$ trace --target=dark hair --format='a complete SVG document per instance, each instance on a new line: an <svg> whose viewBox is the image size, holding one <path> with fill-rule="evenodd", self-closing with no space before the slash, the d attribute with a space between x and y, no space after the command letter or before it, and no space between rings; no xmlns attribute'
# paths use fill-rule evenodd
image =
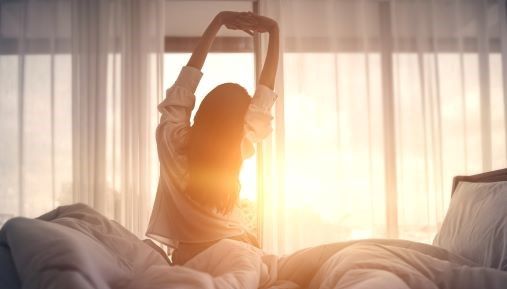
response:
<svg viewBox="0 0 507 289"><path fill-rule="evenodd" d="M238 84L226 83L218 86L208 93L200 105L190 131L187 154L189 175L186 194L199 203L212 208L223 214L229 213L236 203L239 193L239 173L242 165L241 146L243 131L244 118L251 99L246 90Z"/></svg>

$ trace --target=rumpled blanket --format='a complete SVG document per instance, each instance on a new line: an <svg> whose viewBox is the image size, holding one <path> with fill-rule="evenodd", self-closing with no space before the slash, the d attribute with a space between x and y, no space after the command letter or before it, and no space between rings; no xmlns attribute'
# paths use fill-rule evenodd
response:
<svg viewBox="0 0 507 289"><path fill-rule="evenodd" d="M13 218L6 223L0 232L0 246L8 249L15 269L23 289L61 288L84 289L115 288L135 289L180 288L184 289L231 288L255 289L262 286L261 282L270 282L265 277L261 281L261 276L267 276L269 271L265 262L263 252L239 241L225 240L219 242L194 258L184 266L170 266L161 255L116 222L109 220L86 205L77 204L60 207L36 219L20 218ZM14 275L11 280L4 280L3 284L14 286L17 282ZM0 287L4 288L1 282Z"/></svg>
<svg viewBox="0 0 507 289"><path fill-rule="evenodd" d="M507 272L478 266L457 256L451 255L441 259L413 249L372 242L363 242L351 245L335 253L321 266L311 282L309 289L333 289L348 288L352 289L373 288L408 289L416 288L427 289L462 289L485 288L496 289L507 288Z"/></svg>
<svg viewBox="0 0 507 289"><path fill-rule="evenodd" d="M222 240L199 254L182 266L170 266L162 255L115 222L109 220L86 205L78 204L58 208L36 219L16 218L9 220L0 231L0 288L31 288L115 289L210 288L224 289L231 288L249 289L342 288L350 289L373 288L410 288L507 289L507 272L478 266L472 262L434 246L401 240L366 240L329 244L302 250L287 256L279 257L268 254L250 245L231 240Z"/></svg>

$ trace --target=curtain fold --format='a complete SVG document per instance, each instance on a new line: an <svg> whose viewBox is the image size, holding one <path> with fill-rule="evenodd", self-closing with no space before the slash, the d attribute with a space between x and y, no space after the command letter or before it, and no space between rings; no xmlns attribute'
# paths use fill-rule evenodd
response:
<svg viewBox="0 0 507 289"><path fill-rule="evenodd" d="M0 89L1 135L0 150L7 153L0 157L1 171L0 211L2 220L18 215L34 217L59 205L80 202L88 204L109 217L118 221L140 237L144 236L152 204L152 181L159 172L154 161L154 133L157 122L156 104L162 93L162 65L164 34L164 1L112 0L104 1L48 0L44 1L7 1L0 3Z"/></svg>
<svg viewBox="0 0 507 289"><path fill-rule="evenodd" d="M278 83L279 102L275 110L275 132L263 147L262 233L263 245L267 250L282 253L321 243L373 237L391 237L431 242L443 219L450 199L452 177L461 174L469 174L506 167L505 77L506 25L505 2L477 0L423 1L393 0L389 1L305 0L260 0L260 13L275 18L280 24L282 49Z"/></svg>

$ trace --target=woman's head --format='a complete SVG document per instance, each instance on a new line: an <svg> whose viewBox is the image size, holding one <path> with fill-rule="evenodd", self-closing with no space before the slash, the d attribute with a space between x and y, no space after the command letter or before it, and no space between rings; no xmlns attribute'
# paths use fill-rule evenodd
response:
<svg viewBox="0 0 507 289"><path fill-rule="evenodd" d="M241 151L240 147L243 136L244 117L250 103L250 97L245 89L239 85L231 83L225 83L214 88L203 100L194 118L194 123L190 131L187 155L189 177L186 192L192 199L206 206L214 208L223 214L231 211L238 198L239 190L239 174L242 163Z"/></svg>

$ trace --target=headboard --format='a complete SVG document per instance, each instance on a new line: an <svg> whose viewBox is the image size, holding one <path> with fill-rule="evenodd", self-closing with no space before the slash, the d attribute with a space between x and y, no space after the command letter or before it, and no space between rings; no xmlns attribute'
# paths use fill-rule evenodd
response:
<svg viewBox="0 0 507 289"><path fill-rule="evenodd" d="M503 169L488 172L469 176L457 176L453 178L452 193L453 195L455 191L459 182L490 182L507 181L507 168Z"/></svg>

